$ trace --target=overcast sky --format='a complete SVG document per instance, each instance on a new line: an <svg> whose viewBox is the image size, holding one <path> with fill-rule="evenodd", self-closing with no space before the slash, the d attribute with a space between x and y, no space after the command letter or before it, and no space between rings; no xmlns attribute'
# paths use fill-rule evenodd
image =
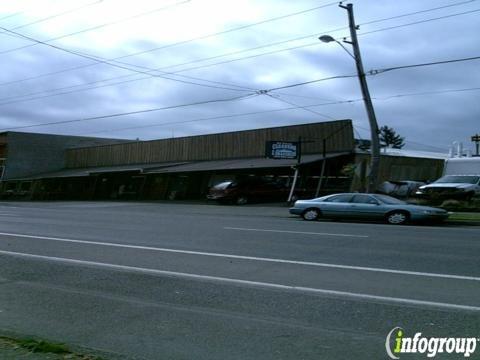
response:
<svg viewBox="0 0 480 360"><path fill-rule="evenodd" d="M0 129L48 133L124 138L152 139L352 118L357 138L369 138L369 127L353 60L337 43L320 43L318 35L328 34L339 40L349 36L347 12L334 2L303 0L232 0L148 1L90 0L24 1L2 1L0 8L0 53L2 68L0 75ZM406 138L407 147L435 151L446 151L453 141L463 141L466 147L472 147L470 136L480 131L480 59L452 63L394 70L367 77L379 125L389 125ZM480 56L480 0L353 0L353 5L365 71L401 66L460 59ZM336 76L351 76L312 83L263 93L258 90L267 90ZM42 126L30 125L56 123Z"/></svg>

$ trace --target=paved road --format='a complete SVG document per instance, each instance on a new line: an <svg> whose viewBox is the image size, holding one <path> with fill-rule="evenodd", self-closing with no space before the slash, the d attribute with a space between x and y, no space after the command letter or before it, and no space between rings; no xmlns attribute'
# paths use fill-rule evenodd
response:
<svg viewBox="0 0 480 360"><path fill-rule="evenodd" d="M33 335L142 359L307 359L386 358L385 337L391 329L399 325L410 335L421 331L425 336L480 337L480 230L474 227L430 226L392 226L381 224L333 222L306 222L288 215L286 208L256 206L238 207L207 205L99 202L7 203L0 203L0 330ZM480 357L480 348L471 358Z"/></svg>

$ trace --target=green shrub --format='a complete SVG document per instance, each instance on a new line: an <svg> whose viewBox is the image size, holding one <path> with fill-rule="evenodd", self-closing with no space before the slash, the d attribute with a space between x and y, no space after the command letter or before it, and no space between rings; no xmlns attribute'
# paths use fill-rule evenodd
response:
<svg viewBox="0 0 480 360"><path fill-rule="evenodd" d="M438 206L446 210L453 211L472 212L476 211L480 211L480 199L471 199L470 201L462 200L457 200L449 199L444 201Z"/></svg>

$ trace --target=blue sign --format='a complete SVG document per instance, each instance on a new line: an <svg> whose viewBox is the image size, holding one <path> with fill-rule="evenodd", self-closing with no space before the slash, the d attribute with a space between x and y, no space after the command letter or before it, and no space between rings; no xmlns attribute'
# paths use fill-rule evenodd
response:
<svg viewBox="0 0 480 360"><path fill-rule="evenodd" d="M266 141L266 157L274 159L296 159L298 152L298 142L292 142L270 141Z"/></svg>

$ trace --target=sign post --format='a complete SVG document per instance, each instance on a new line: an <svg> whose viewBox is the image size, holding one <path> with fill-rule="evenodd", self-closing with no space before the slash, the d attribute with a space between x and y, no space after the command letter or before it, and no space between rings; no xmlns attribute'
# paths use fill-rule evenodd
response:
<svg viewBox="0 0 480 360"><path fill-rule="evenodd" d="M471 141L475 143L476 149L476 155L474 156L480 156L479 150L480 142L480 135L478 134L475 135L471 137Z"/></svg>
<svg viewBox="0 0 480 360"><path fill-rule="evenodd" d="M297 161L297 165L295 166L295 170L294 177L290 191L287 201L289 203L291 202L295 188L299 172L299 170L301 162L301 148L302 140L300 136L298 139L298 150L296 155Z"/></svg>

